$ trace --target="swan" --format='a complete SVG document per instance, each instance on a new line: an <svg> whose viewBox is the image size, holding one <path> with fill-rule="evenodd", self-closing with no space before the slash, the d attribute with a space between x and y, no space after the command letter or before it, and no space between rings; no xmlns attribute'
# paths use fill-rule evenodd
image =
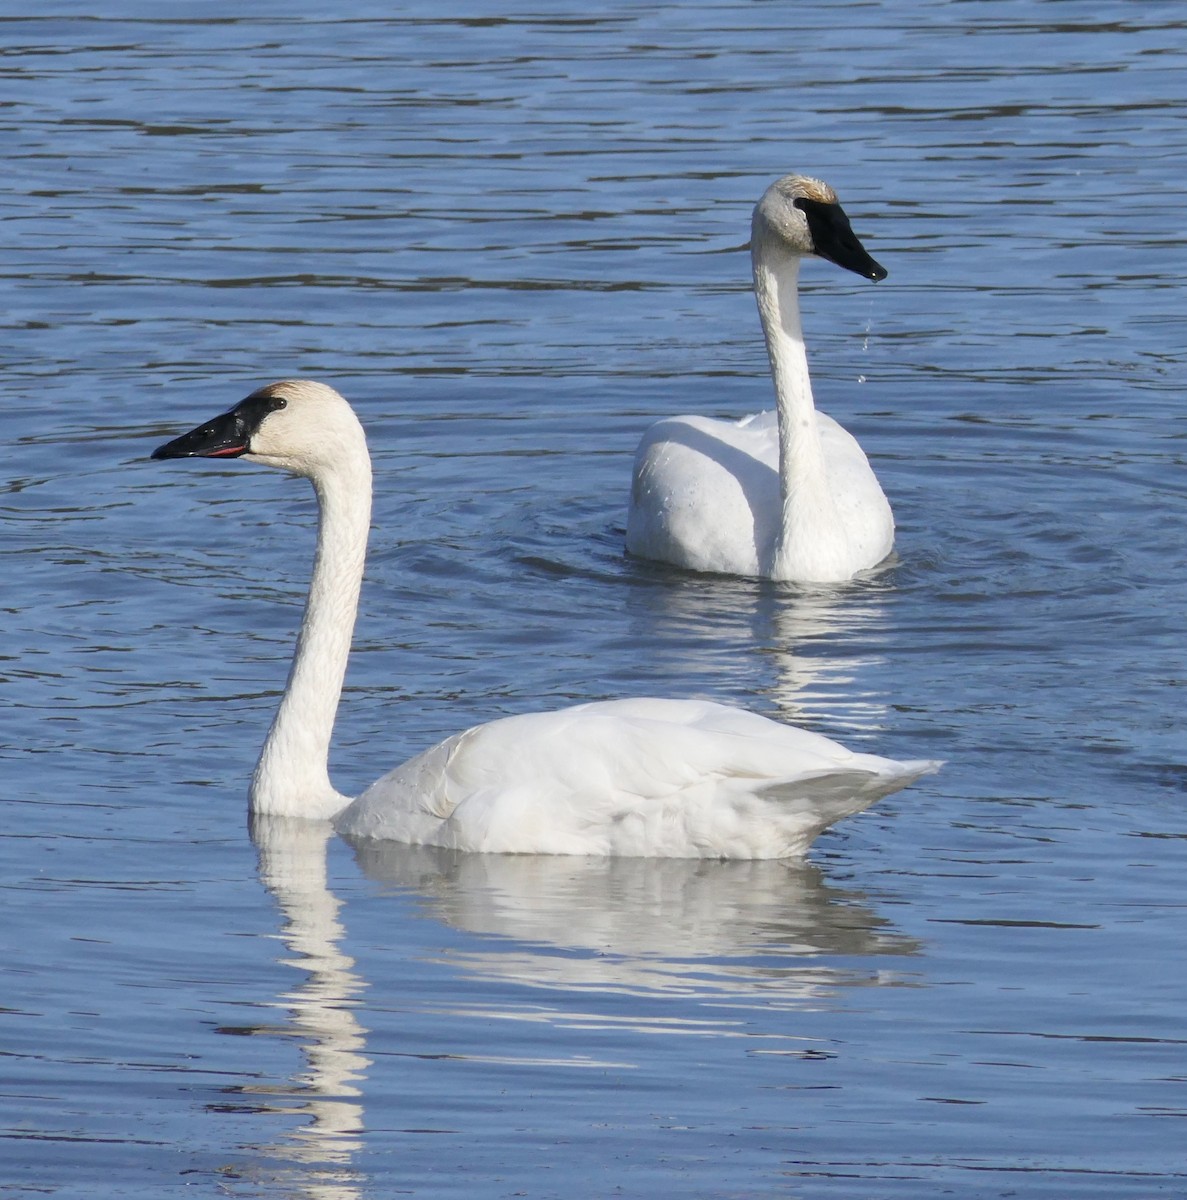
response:
<svg viewBox="0 0 1187 1200"><path fill-rule="evenodd" d="M853 231L833 189L819 180L793 173L769 185L753 211L751 241L753 282L776 394L776 409L736 421L682 415L658 421L645 434L636 453L625 543L630 554L698 571L804 582L840 582L881 562L893 548L894 524L890 506L857 440L829 416L815 410L799 311L798 276L801 258L813 254L877 282L888 272L869 256Z"/></svg>
<svg viewBox="0 0 1187 1200"><path fill-rule="evenodd" d="M851 751L823 736L785 725L743 710L705 701L643 698L586 703L556 711L506 717L462 731L397 767L352 800L335 791L328 774L328 753L357 611L371 511L371 465L363 429L350 405L332 388L309 380L285 380L262 387L225 413L154 450L152 458L241 458L310 479L318 500L319 524L312 579L287 684L252 777L249 796L252 816L330 820L342 835L484 852L722 858L773 858L799 855L822 829L939 766L929 761L897 761Z"/></svg>

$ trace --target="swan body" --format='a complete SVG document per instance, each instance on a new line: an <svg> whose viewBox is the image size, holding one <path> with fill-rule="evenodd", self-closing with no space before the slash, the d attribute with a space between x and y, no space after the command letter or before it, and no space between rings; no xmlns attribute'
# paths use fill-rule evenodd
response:
<svg viewBox="0 0 1187 1200"><path fill-rule="evenodd" d="M352 838L380 838L466 850L563 854L754 859L800 855L824 827L898 789L927 766L853 753L828 738L731 707L704 701L638 698L584 704L556 711L503 718L458 734L379 779L337 818L338 829Z"/></svg>
<svg viewBox="0 0 1187 1200"><path fill-rule="evenodd" d="M728 706L694 700L624 699L499 719L452 736L383 776L353 801L334 790L328 775L329 747L357 610L370 517L371 469L363 429L345 399L323 384L288 379L260 389L227 413L155 450L153 458L206 457L248 459L310 478L319 502L319 530L312 582L285 692L260 754L249 791L252 815L331 820L342 835L484 852L770 859L801 854L822 829L939 766L931 761L898 761L850 751L828 738Z"/></svg>
<svg viewBox="0 0 1187 1200"><path fill-rule="evenodd" d="M814 405L798 302L798 271L803 256L820 256L875 281L887 275L856 238L833 190L819 180L792 174L769 186L753 212L751 245L754 286L776 394L776 409L737 422L684 415L657 422L644 436L636 454L625 543L630 553L697 571L805 582L839 582L880 563L893 547L894 525L891 508L858 441Z"/></svg>

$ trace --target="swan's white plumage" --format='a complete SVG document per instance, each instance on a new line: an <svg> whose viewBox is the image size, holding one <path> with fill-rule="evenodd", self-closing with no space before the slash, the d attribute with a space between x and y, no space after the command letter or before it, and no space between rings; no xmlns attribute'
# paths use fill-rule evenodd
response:
<svg viewBox="0 0 1187 1200"><path fill-rule="evenodd" d="M628 529L628 547L633 554L703 572L771 578L781 510L778 420L773 410L730 421L694 416L669 418L656 423L645 434L637 453ZM813 414L833 485L833 503L848 532L844 544L860 561L872 566L883 560L893 547L893 519L890 507L858 441L825 412ZM846 561L837 568L850 577Z"/></svg>
<svg viewBox="0 0 1187 1200"><path fill-rule="evenodd" d="M682 857L771 858L800 854L824 827L899 788L935 765L927 762L902 763L852 752L820 735L777 723L752 713L711 702L646 698L591 703L558 711L509 717L458 734L379 779L335 820L340 831L353 838L380 838L473 851Z"/></svg>
<svg viewBox="0 0 1187 1200"><path fill-rule="evenodd" d="M755 209L751 243L755 290L776 392L777 409L736 421L682 415L659 421L646 432L636 453L625 541L630 553L697 571L808 582L840 582L881 562L893 549L894 523L891 508L860 444L833 419L815 410L798 308L798 273L801 257L821 252L796 201L809 200L836 207L836 196L824 184L801 176L787 176L769 187ZM885 275L855 240L838 262L873 279Z"/></svg>
<svg viewBox="0 0 1187 1200"><path fill-rule="evenodd" d="M255 816L330 818L343 835L489 852L683 857L772 858L801 854L824 827L905 786L939 764L925 761L902 762L853 752L820 735L721 704L693 700L632 699L584 704L553 712L507 717L459 733L387 773L353 802L335 792L328 780L328 749L356 612L370 512L370 464L362 429L347 402L323 384L289 380L259 390L232 411L157 450L155 457L242 456L310 477L319 499L319 532L313 579L288 684L253 776L250 799Z"/></svg>

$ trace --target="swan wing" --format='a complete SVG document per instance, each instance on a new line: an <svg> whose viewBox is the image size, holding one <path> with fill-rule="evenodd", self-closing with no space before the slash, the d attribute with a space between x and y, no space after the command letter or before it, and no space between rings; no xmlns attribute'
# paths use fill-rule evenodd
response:
<svg viewBox="0 0 1187 1200"><path fill-rule="evenodd" d="M756 576L775 541L780 507L777 428L774 413L763 413L734 422L696 416L672 417L656 423L645 433L636 454L628 511L626 547L634 555L703 572Z"/></svg>

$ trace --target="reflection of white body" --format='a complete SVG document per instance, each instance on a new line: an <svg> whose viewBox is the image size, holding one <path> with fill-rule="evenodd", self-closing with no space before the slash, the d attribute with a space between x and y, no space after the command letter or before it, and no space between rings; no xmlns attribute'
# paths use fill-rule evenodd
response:
<svg viewBox="0 0 1187 1200"><path fill-rule="evenodd" d="M541 989L571 989L590 994L675 995L750 1002L761 997L764 1006L798 1004L844 984L867 983L874 977L869 967L838 966L822 956L857 958L910 953L916 947L868 910L860 895L838 891L824 882L818 869L806 861L711 861L470 854L370 841L356 843L356 856L366 875L416 892L427 914L451 927L498 941L465 941L449 949L448 960L482 976L512 981ZM705 1030L719 1031L719 1024L705 1014ZM664 1008L662 1022L671 1028L673 1015ZM636 1019L641 1026L652 1018L642 1013Z"/></svg>
<svg viewBox="0 0 1187 1200"><path fill-rule="evenodd" d="M851 752L827 738L725 706L697 701L637 699L588 704L556 712L511 717L467 730L388 773L352 803L335 791L328 777L328 750L354 626L370 518L370 461L362 428L350 407L333 389L307 381L285 381L259 390L225 415L157 450L157 457L212 456L248 458L311 478L319 500L320 524L313 578L289 681L252 779L251 802L255 814L333 819L343 834L476 851L643 856L769 858L800 854L827 825L902 787L935 764L902 762Z"/></svg>
<svg viewBox="0 0 1187 1200"><path fill-rule="evenodd" d="M751 244L754 286L776 393L777 410L735 422L685 415L660 421L645 434L637 451L625 542L630 553L698 571L808 582L840 582L882 561L893 547L894 525L890 507L859 443L834 420L815 409L799 311L798 276L801 257L818 253L875 280L886 275L857 243L828 185L800 176L788 176L769 187L754 210ZM821 238L839 229L854 244L825 248ZM831 220L816 225L813 213L833 211Z"/></svg>
<svg viewBox="0 0 1187 1200"><path fill-rule="evenodd" d="M344 950L339 900L327 881L328 822L258 817L251 823L263 881L282 909L285 964L306 976L276 1002L291 1013L291 1022L256 1029L298 1039L305 1062L288 1085L264 1087L269 1103L308 1121L262 1149L284 1164L285 1194L320 1200L358 1200L363 1182L354 1160L364 1141L366 1077L381 1069L378 1093L390 1091L396 1059L368 1054L366 1026L406 1025L390 987L393 970L402 982L419 969L405 960L412 944L396 946L382 933L414 904L418 917L441 924L424 943L435 973L445 963L457 972L457 983L434 993L415 986L416 1008L439 1009L449 1028L465 1015L564 1026L583 1031L569 1044L547 1037L535 1057L531 1038L511 1038L515 1048L493 1045L490 1054L503 1060L594 1070L605 1064L590 1054L586 1030L613 1025L649 1035L763 1038L766 1049L802 1050L804 1043L779 1020L764 1024L763 1015L818 1002L841 987L876 985L885 973L868 960L912 954L918 947L869 910L861 894L831 888L809 862L734 862L513 855L478 855L371 840L356 844L356 857L366 875L408 895L362 893L358 945L371 945L371 961L356 963ZM603 998L626 996L701 1001L696 1007L624 1005ZM646 1067L653 1047L644 1040L617 1065ZM565 992L571 999L552 1005L544 993ZM369 990L382 1012L363 1008ZM541 994L526 1001L521 987ZM490 988L490 979L515 986Z"/></svg>

